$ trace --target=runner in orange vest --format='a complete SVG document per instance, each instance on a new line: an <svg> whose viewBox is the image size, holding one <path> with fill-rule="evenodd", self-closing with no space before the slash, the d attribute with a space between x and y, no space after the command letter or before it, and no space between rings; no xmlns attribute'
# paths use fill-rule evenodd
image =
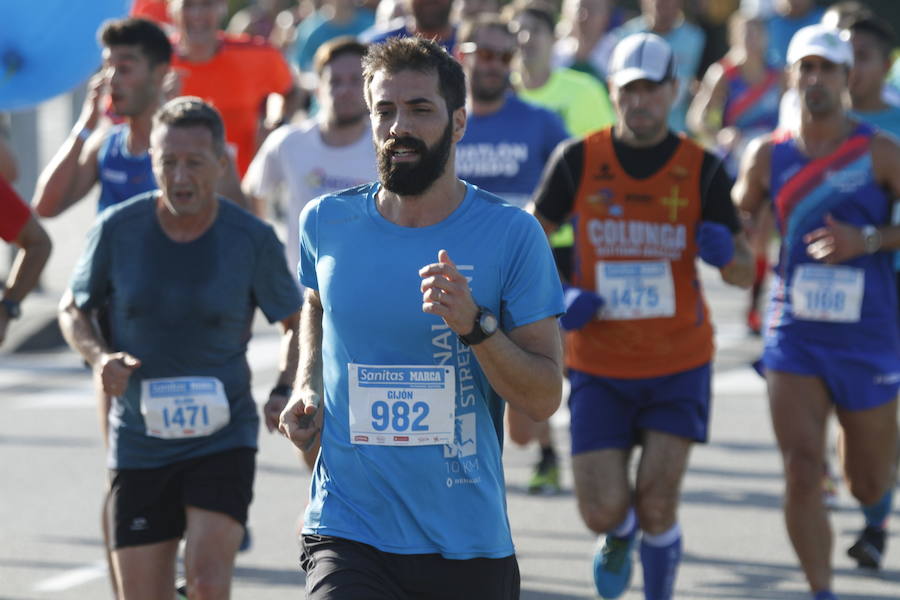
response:
<svg viewBox="0 0 900 600"><path fill-rule="evenodd" d="M695 264L697 256L718 269L725 283L749 288L753 279L752 258L730 197L731 182L720 159L668 128L667 115L677 93L673 54L667 42L654 34L640 33L620 41L612 57L609 84L618 124L561 146L552 158L535 198L535 212L548 234L570 221L575 232L574 261L562 324L567 331L566 360L569 371L572 450L575 488L582 517L590 529L604 536L594 557L594 580L602 598L617 598L628 588L631 572L631 553L640 532L645 597L654 600L671 598L681 551L681 533L677 518L680 485L692 443L707 441L713 335ZM635 483L629 481L629 458L636 445L642 446Z"/></svg>

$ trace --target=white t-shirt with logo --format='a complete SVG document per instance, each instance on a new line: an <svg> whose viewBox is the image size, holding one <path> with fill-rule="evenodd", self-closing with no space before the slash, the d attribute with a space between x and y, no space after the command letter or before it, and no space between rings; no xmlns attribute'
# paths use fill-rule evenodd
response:
<svg viewBox="0 0 900 600"><path fill-rule="evenodd" d="M322 141L319 120L310 119L298 125L284 125L269 135L255 156L243 180L245 190L254 196L283 207L281 218L286 222L285 243L287 262L296 277L299 258L299 237L298 220L300 212L309 201L321 195L377 180L376 158L370 130L366 131L357 141L343 147L329 146Z"/></svg>

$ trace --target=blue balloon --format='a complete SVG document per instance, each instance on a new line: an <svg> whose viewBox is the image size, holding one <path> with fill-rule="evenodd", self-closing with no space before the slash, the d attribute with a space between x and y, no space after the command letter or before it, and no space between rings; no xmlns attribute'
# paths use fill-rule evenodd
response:
<svg viewBox="0 0 900 600"><path fill-rule="evenodd" d="M106 19L123 17L128 14L132 0L0 0L0 22L3 30L0 36L0 110L13 110L27 108L72 89L93 73L101 64L101 48L96 37L98 28Z"/></svg>

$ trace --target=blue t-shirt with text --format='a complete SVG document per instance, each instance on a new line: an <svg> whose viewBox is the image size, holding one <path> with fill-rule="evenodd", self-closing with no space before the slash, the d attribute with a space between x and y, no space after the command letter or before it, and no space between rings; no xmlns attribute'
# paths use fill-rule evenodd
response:
<svg viewBox="0 0 900 600"><path fill-rule="evenodd" d="M539 181L545 164L558 144L569 137L561 118L550 110L530 104L510 93L501 109L492 114L483 116L469 114L465 135L456 148L456 169L459 177L520 207L525 207Z"/></svg>
<svg viewBox="0 0 900 600"><path fill-rule="evenodd" d="M501 459L504 401L493 391L471 348L463 345L440 317L422 312L419 269L437 261L438 251L445 248L461 273L469 279L473 299L496 314L504 332L563 313L562 291L547 240L535 218L470 184L462 203L440 223L420 228L401 227L383 218L374 203L380 185L375 183L321 197L306 206L300 217L301 240L299 273L302 285L319 291L323 308L324 426L321 451L314 469L303 533L334 536L366 543L386 552L406 554L435 553L454 559L509 556L514 552L506 511L504 474ZM452 444L414 446L366 445L350 437L350 364L389 367L411 365L452 367L456 375L455 415Z"/></svg>

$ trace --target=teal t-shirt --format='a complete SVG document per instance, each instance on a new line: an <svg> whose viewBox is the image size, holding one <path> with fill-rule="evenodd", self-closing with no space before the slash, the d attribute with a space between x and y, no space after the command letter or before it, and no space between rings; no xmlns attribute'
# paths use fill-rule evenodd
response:
<svg viewBox="0 0 900 600"><path fill-rule="evenodd" d="M883 110L874 112L861 112L853 111L849 114L855 118L871 125L877 129L888 133L898 138L898 143L900 143L900 107L889 106Z"/></svg>
<svg viewBox="0 0 900 600"><path fill-rule="evenodd" d="M143 363L132 373L125 395L114 399L110 417L109 467L116 469L152 468L237 447L256 447L259 421L256 406L251 396L250 371L246 354L254 311L258 306L271 323L288 317L302 306L300 296L284 257L284 249L271 227L229 201L220 198L219 212L213 225L195 241L181 243L171 240L162 230L155 212L157 192L149 192L104 211L88 235L86 247L73 274L71 285L77 307L85 311L108 306L112 349L130 353ZM142 412L142 381L170 378L214 378L222 383L231 418L223 428L201 437L162 438L152 435ZM174 415L174 405L168 419L202 419L198 413Z"/></svg>
<svg viewBox="0 0 900 600"><path fill-rule="evenodd" d="M318 12L311 15L298 27L296 40L291 55L292 63L304 72L313 71L313 60L316 52L321 45L335 38L343 36L356 36L373 25L374 21L374 13L368 9L358 8L349 22L341 24L331 20L327 20Z"/></svg>
<svg viewBox="0 0 900 600"><path fill-rule="evenodd" d="M504 401L493 391L471 348L463 345L440 317L422 312L419 268L437 261L438 250L445 249L469 281L474 300L497 315L504 332L564 312L561 286L546 238L538 222L529 214L470 184L463 202L446 219L432 226L413 228L399 226L383 218L374 204L379 184L375 183L321 197L307 205L301 214L300 277L302 285L319 291L323 307L324 426L321 450L313 474L303 533L334 536L366 543L386 552L405 554L437 553L452 559L509 557L514 552L506 511L504 474L501 459ZM423 382L363 407L353 416L349 406L357 404L362 384L352 365L376 365L366 372L387 373L402 378L412 365L455 382L455 394L418 404L433 392ZM426 415L447 414L454 408L448 443L430 443L431 430ZM410 437L425 436L428 445L409 445Z"/></svg>
<svg viewBox="0 0 900 600"><path fill-rule="evenodd" d="M881 131L886 132L897 138L897 143L900 143L900 108L894 106L890 106L880 111L872 112L858 112L854 111L850 113L851 116L861 121L869 124ZM896 201L892 216L892 223L896 224L900 223L900 208L896 207ZM894 269L900 274L900 252L894 252Z"/></svg>

